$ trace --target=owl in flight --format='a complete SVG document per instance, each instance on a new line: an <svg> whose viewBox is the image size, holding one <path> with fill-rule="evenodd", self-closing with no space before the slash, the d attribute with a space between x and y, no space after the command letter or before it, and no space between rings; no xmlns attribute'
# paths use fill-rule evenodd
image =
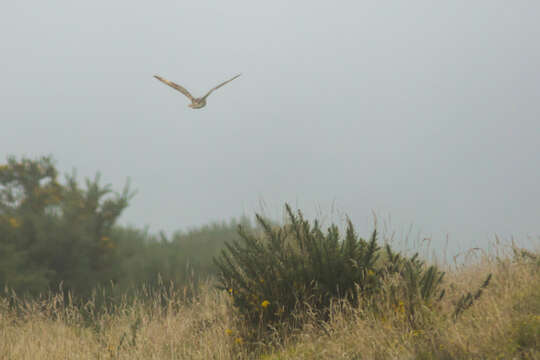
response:
<svg viewBox="0 0 540 360"><path fill-rule="evenodd" d="M154 75L155 78L177 90L187 97L191 102L188 106L194 109L198 109L203 108L206 104L206 98L214 91L235 79L239 77L242 74L238 74L232 78L216 86L208 91L203 97L197 98L193 97L185 88L173 82L167 80L159 76Z"/></svg>

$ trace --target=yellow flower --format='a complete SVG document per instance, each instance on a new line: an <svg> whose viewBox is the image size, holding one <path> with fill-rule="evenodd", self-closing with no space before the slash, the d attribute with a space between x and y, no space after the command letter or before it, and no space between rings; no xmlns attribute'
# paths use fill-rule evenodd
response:
<svg viewBox="0 0 540 360"><path fill-rule="evenodd" d="M231 288L229 288L228 291L232 296L233 293L233 289Z"/></svg>
<svg viewBox="0 0 540 360"><path fill-rule="evenodd" d="M110 240L110 238L106 236L102 236L104 237L101 237L101 241L104 241L105 242Z"/></svg>
<svg viewBox="0 0 540 360"><path fill-rule="evenodd" d="M242 345L243 343L243 339L241 338L236 338L235 341L237 344Z"/></svg>
<svg viewBox="0 0 540 360"><path fill-rule="evenodd" d="M367 271L368 275L374 275L375 274L373 270L371 270L371 269Z"/></svg>
<svg viewBox="0 0 540 360"><path fill-rule="evenodd" d="M230 329L226 329L225 332L227 335L232 335L233 331Z"/></svg>
<svg viewBox="0 0 540 360"><path fill-rule="evenodd" d="M268 300L264 300L261 304L262 307L265 308L269 306L270 304L270 303Z"/></svg>
<svg viewBox="0 0 540 360"><path fill-rule="evenodd" d="M20 227L21 224L20 223L16 218L12 217L10 219L9 217L9 221L8 219L10 225L14 228L16 228Z"/></svg>

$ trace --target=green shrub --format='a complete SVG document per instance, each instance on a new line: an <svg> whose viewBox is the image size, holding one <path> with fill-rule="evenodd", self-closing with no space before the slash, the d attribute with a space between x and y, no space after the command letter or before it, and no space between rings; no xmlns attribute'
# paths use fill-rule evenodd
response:
<svg viewBox="0 0 540 360"><path fill-rule="evenodd" d="M456 305L453 314L454 320L457 320L460 315L467 309L471 307L475 301L479 299L482 294L484 289L488 286L492 278L492 274L489 274L482 284L474 294L474 296L471 292L467 292L467 294L461 296Z"/></svg>
<svg viewBox="0 0 540 360"><path fill-rule="evenodd" d="M380 293L372 299L371 308L382 316L384 316L384 312L391 310L401 313L412 328L417 328L422 326L424 310L432 310L435 304L439 302L445 295L445 290L441 288L445 273L439 271L435 265L427 266L424 261L420 260L417 252L408 258L392 251L389 244L385 245L384 258L381 265L384 285L381 289Z"/></svg>
<svg viewBox="0 0 540 360"><path fill-rule="evenodd" d="M123 296L133 297L137 294L161 293L164 284L181 290L188 297L194 294L197 283L215 274L217 270L212 261L213 256L218 255L225 242L239 239L236 220L210 224L184 232L178 232L169 238L163 234L153 235L144 230L116 225L117 220L127 206L132 194L127 186L122 193L113 193L110 186L101 185L99 176L80 185L73 174L61 182L52 157L43 157L35 159L8 157L7 164L0 164L0 289L6 288L20 295L37 297L50 291L56 292L62 283L62 289L80 302L92 299L99 303L121 300ZM250 228L249 220L239 219L245 228Z"/></svg>
<svg viewBox="0 0 540 360"><path fill-rule="evenodd" d="M294 323L299 320L295 315L308 308L323 320L327 318L331 301L344 300L355 306L367 303L377 294L381 294L386 279L396 275L400 279L399 285L386 291L387 298L405 309L405 300L408 306L407 310L412 314L419 305L431 302L437 293L440 300L443 294L438 291L444 275L433 266L427 267L415 256L409 259L393 252L388 244L384 254L377 244L377 233L375 229L368 241L357 236L351 221L347 222L345 237L341 238L336 225L331 225L324 234L316 220L311 226L299 210L296 214L286 205L289 223L282 226L272 226L259 215L256 220L262 229L262 237L239 229L241 240L226 244L227 248L214 260L219 269L219 287L232 294L234 305L248 323L263 331L282 322Z"/></svg>
<svg viewBox="0 0 540 360"><path fill-rule="evenodd" d="M59 287L61 283L65 291L73 291L80 295L86 295L98 284L111 279L111 268L115 261L115 244L111 241L110 232L116 221L127 205L131 195L127 186L122 193L111 196L110 187L99 185L99 175L92 181L86 180L86 189L81 189L73 176L68 176L64 186L57 181L58 175L51 157L43 157L36 160L24 158L20 160L10 157L7 164L0 166L0 249L4 250L3 257L10 260L0 266L0 287L8 287L20 293L37 295Z"/></svg>

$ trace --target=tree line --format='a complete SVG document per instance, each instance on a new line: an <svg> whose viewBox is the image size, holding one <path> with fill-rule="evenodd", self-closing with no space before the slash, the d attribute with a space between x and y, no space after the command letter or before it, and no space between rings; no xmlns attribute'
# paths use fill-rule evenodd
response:
<svg viewBox="0 0 540 360"><path fill-rule="evenodd" d="M172 281L179 285L213 275L217 271L211 259L218 254L226 242L238 239L237 227L240 222L249 227L249 222L246 218L207 225L188 231L178 232L168 238L163 234L150 234L147 230L117 225L117 221L134 196L128 182L121 191L113 191L110 185L102 185L99 174L81 184L73 173L61 180L52 156L46 156L34 159L9 156L6 164L0 165L0 287L5 291L27 296L37 296L46 292L62 290L86 299L97 287L112 287L119 293L129 292L143 285L150 288Z"/></svg>

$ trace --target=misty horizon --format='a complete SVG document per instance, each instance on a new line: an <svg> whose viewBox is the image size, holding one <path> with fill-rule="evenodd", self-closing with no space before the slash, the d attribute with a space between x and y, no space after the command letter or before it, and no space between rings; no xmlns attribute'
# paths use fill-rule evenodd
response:
<svg viewBox="0 0 540 360"><path fill-rule="evenodd" d="M204 4L167 1L157 4L97 1L81 4L58 0L57 5L10 2L0 16L3 80L0 86L2 129L0 136L0 163L9 155L33 157L52 154L61 173L76 170L80 179L102 173L102 181L120 192L128 177L137 193L119 223L169 233L247 215L251 220L257 211L279 221L286 203L312 217L342 224L347 215L364 237L373 229L373 215L397 237L430 238L435 248L443 248L448 240L457 250L486 245L497 236L528 246L540 239L540 151L540 74L539 3L469 2L396 4L352 3L338 7L323 2L223 3L212 1ZM191 110L185 97L153 79L156 73L201 96L216 84L239 73L243 75L210 95L206 108Z"/></svg>

